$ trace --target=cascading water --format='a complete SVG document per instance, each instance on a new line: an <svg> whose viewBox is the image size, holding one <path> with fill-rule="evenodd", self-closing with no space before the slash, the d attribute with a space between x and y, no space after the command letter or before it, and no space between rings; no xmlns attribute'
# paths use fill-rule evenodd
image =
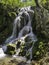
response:
<svg viewBox="0 0 49 65"><path fill-rule="evenodd" d="M9 43L9 44L14 42L15 40L20 39L24 41L27 36L28 38L27 44L28 42L29 44L32 40L33 42L37 41L37 39L35 35L32 30L32 26L31 25L33 21L32 20L33 16L31 15L34 15L34 11L30 9L30 5L29 7L23 8L20 10L20 12L16 18L14 22L12 35L5 41L5 43ZM32 49L33 45L28 51L30 52L30 59L32 59ZM2 47L5 52L6 50L6 48L4 46ZM18 52L16 55L18 55L18 54L20 50L20 48Z"/></svg>
<svg viewBox="0 0 49 65"><path fill-rule="evenodd" d="M6 54L4 54L4 52L2 48L0 48L0 58L2 58L6 56Z"/></svg>

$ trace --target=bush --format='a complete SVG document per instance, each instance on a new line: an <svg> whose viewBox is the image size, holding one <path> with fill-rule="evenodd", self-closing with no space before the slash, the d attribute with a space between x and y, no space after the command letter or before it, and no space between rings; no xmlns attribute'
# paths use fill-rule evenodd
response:
<svg viewBox="0 0 49 65"><path fill-rule="evenodd" d="M36 8L35 11L35 15L34 26L33 24L34 28L33 26L34 32L39 38L41 37L43 39L48 40L49 38L49 14L48 10L47 10L43 8L38 8L40 9ZM36 32L35 33L35 31L36 31Z"/></svg>
<svg viewBox="0 0 49 65"><path fill-rule="evenodd" d="M37 41L34 45L34 46L32 50L33 58L34 60L38 60L42 58L43 58L43 57L46 53L46 48L45 43L41 42L39 42Z"/></svg>

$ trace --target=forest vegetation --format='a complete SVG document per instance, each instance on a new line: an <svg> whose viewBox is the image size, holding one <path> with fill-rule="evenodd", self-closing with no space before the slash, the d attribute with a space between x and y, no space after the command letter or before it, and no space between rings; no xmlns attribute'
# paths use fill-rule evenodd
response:
<svg viewBox="0 0 49 65"><path fill-rule="evenodd" d="M29 44L25 45L25 42L20 42L20 40L17 41L17 45L18 43L22 43L20 49L20 53L19 54L20 56L24 56L28 59L26 60L30 59L30 54L28 51L26 54L26 49L27 47L27 51L34 43L34 45L32 49L32 54L33 58L30 60L32 60L31 64L28 64L29 65L49 65L49 0L30 0L32 1L28 0L25 2L21 2L21 0L0 0L0 46L5 44L6 39L11 36L13 29L13 25L15 18L19 15L20 9L26 7L30 6L34 8L33 9L35 13L34 12L33 16L30 17L33 18L33 22L32 26L33 30L32 31L34 32L38 39L38 41L34 42L36 43L32 42ZM27 65L27 63L24 61L20 62L16 60L16 57L15 59L11 58L10 54L11 55L17 54L16 53L16 49L15 51L16 46L19 47L19 46L18 44L17 46L15 41L14 44L9 44L5 45L7 46L7 50L8 51L4 52L10 56L6 58L6 56L4 61L4 59L0 59L0 65ZM27 38L24 40L27 41ZM22 16L22 20L23 22L23 18Z"/></svg>

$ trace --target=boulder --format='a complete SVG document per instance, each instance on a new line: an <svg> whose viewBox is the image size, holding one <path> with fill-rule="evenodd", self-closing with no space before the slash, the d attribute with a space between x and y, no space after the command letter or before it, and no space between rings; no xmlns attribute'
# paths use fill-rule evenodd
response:
<svg viewBox="0 0 49 65"><path fill-rule="evenodd" d="M16 45L14 44L8 44L7 47L7 49L5 53L11 55L17 54L16 53Z"/></svg>
<svg viewBox="0 0 49 65"><path fill-rule="evenodd" d="M25 56L26 52L26 47L25 42L21 42L20 46L20 50L19 55L21 56Z"/></svg>

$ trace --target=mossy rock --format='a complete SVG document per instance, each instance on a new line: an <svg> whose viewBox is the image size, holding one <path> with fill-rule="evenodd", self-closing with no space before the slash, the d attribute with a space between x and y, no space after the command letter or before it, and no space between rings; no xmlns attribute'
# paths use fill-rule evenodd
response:
<svg viewBox="0 0 49 65"><path fill-rule="evenodd" d="M5 53L11 55L17 54L16 53L16 45L14 44L8 44L7 47L7 49Z"/></svg>
<svg viewBox="0 0 49 65"><path fill-rule="evenodd" d="M24 50L20 50L19 56L25 56L26 55L26 51Z"/></svg>
<svg viewBox="0 0 49 65"><path fill-rule="evenodd" d="M7 46L9 50L15 50L16 46L15 44L8 44Z"/></svg>
<svg viewBox="0 0 49 65"><path fill-rule="evenodd" d="M20 47L20 51L19 55L21 56L25 56L26 54L26 46L25 45L21 45Z"/></svg>
<svg viewBox="0 0 49 65"><path fill-rule="evenodd" d="M16 43L16 47L17 49L20 48L21 42L21 40L18 40Z"/></svg>

